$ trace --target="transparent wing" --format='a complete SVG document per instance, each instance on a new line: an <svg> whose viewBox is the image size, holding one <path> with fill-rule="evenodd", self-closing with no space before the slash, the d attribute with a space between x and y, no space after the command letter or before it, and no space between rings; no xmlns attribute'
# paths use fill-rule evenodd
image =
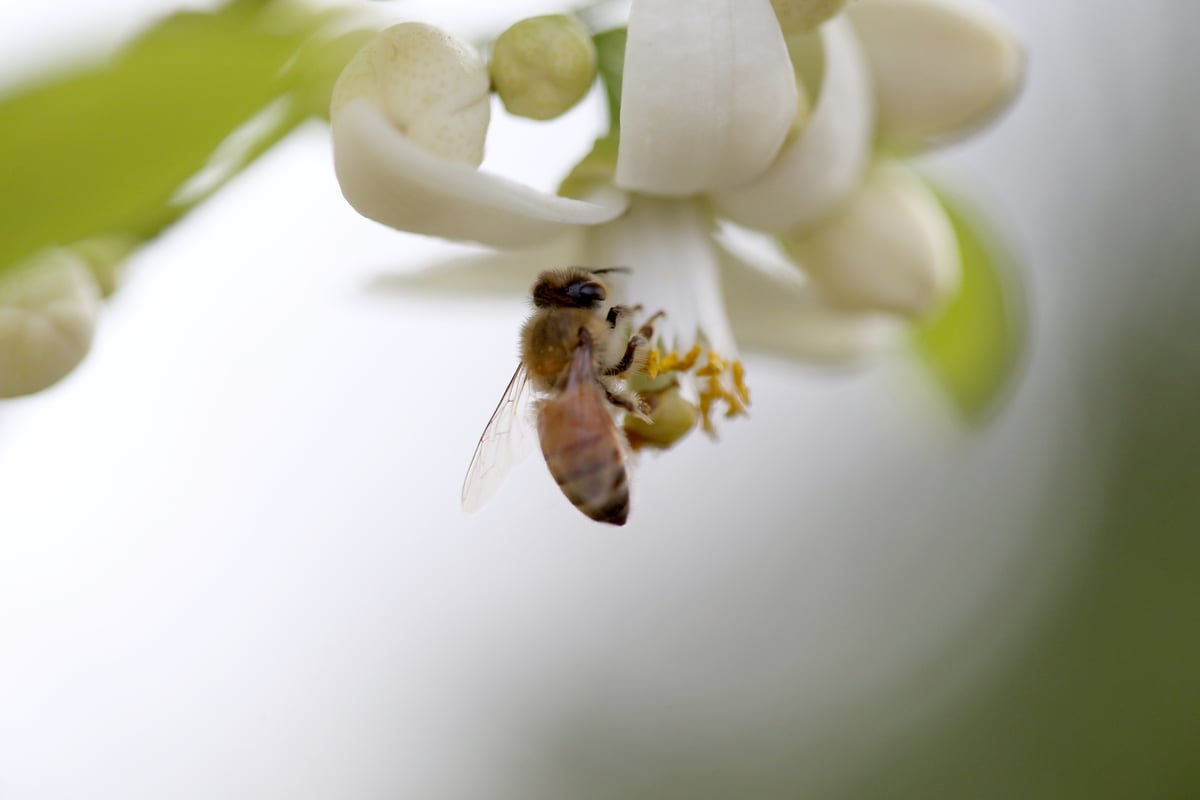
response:
<svg viewBox="0 0 1200 800"><path fill-rule="evenodd" d="M528 374L523 365L519 364L478 443L464 481L461 497L463 510L474 513L488 501L503 481L512 466L528 454L533 436L529 419L530 394L528 390Z"/></svg>

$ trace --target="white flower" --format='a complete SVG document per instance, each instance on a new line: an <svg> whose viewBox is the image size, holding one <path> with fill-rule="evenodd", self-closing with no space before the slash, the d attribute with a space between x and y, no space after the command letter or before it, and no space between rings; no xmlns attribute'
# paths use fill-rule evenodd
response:
<svg viewBox="0 0 1200 800"><path fill-rule="evenodd" d="M701 370L701 406L724 401L733 414L746 402L734 334L750 345L822 360L849 360L896 340L908 321L935 312L955 288L959 266L956 240L942 208L921 181L895 161L875 156L877 142L893 153L929 146L974 128L1006 106L1020 86L1022 51L1004 21L962 0L858 0L848 5L824 0L634 0L630 14L624 60L616 158L599 146L563 187L567 196L548 195L477 169L487 125L487 67L470 49L441 32L413 22L386 30L349 66L335 93L332 118L336 170L345 196L361 214L402 230L506 248L536 245L581 230L580 264L631 266L631 276L620 286L629 302L667 311L659 332L658 366ZM774 272L729 251L720 221L768 234L792 262Z"/></svg>

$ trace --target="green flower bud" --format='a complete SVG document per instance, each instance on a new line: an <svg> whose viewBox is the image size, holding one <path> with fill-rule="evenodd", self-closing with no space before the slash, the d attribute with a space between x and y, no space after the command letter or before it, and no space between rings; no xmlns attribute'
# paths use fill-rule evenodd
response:
<svg viewBox="0 0 1200 800"><path fill-rule="evenodd" d="M645 447L664 449L669 448L687 435L696 425L698 417L698 407L683 397L676 382L664 389L639 393L641 397L651 408L649 422L627 414L624 420L624 428L631 446L636 450Z"/></svg>
<svg viewBox="0 0 1200 800"><path fill-rule="evenodd" d="M573 18L565 15L548 15L525 19L508 28L496 41L491 58L490 73L493 87L510 113L537 120L547 120L561 115L577 103L587 92L596 77L596 51L588 31Z"/></svg>
<svg viewBox="0 0 1200 800"><path fill-rule="evenodd" d="M771 0L774 9L782 30L786 34L811 30L839 13L846 4L846 0Z"/></svg>
<svg viewBox="0 0 1200 800"><path fill-rule="evenodd" d="M65 248L52 248L38 253L0 274L0 398L30 394L48 387L67 375L89 351L99 305L99 291L88 264L82 257Z"/></svg>

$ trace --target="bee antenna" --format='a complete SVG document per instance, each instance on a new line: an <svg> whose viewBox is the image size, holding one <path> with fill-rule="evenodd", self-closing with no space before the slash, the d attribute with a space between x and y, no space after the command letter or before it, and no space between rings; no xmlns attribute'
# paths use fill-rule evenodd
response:
<svg viewBox="0 0 1200 800"><path fill-rule="evenodd" d="M630 274L633 270L627 266L614 266L612 267L593 269L587 270L592 274L599 275L609 273L614 273Z"/></svg>

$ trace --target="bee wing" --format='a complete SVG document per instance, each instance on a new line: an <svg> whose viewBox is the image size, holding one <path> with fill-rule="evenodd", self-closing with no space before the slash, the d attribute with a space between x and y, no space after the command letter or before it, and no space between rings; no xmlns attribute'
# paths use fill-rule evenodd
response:
<svg viewBox="0 0 1200 800"><path fill-rule="evenodd" d="M480 438L464 480L461 499L463 509L470 513L477 511L491 498L513 465L519 461L529 452L532 435L529 423L528 373L522 364L518 366Z"/></svg>

